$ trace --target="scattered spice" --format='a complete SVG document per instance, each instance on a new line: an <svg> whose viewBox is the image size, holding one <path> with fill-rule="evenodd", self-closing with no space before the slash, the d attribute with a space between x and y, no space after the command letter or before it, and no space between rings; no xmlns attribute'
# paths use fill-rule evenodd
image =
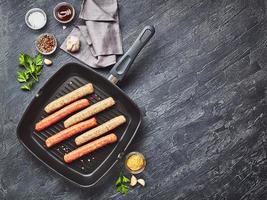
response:
<svg viewBox="0 0 267 200"><path fill-rule="evenodd" d="M52 52L55 48L56 44L55 38L51 35L45 34L44 35L40 37L37 41L37 47L40 51L44 53L48 53Z"/></svg>

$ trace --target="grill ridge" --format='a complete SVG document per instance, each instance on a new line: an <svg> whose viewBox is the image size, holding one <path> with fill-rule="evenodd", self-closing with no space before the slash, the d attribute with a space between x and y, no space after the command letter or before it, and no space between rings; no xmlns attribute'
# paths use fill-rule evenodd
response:
<svg viewBox="0 0 267 200"><path fill-rule="evenodd" d="M94 157L94 153L90 153L92 154L83 157L83 158L76 161L69 165L73 169L83 173L87 174L92 172L93 165L97 165L101 164L103 160L101 160L96 157ZM68 152L73 150L77 148L74 139L77 135L83 134L81 133L76 135L56 145L48 150L51 155L62 162L63 162L63 156ZM84 85L89 82L77 77L72 77L66 81L58 90L54 96L48 101L50 102ZM67 116L66 118L55 124L40 132L33 132L33 137L40 145L45 146L45 140L49 137L55 134L64 129L63 122L66 119L71 116ZM99 126L100 125L109 120L117 116L121 115L125 115L123 111L119 110L119 106L116 104L118 103L115 98L116 103L114 106L96 115L97 121ZM100 101L110 96L104 92L100 89L94 85L94 93L83 97L86 98L90 101L90 105ZM123 128L123 124L122 127L118 127L115 132L120 140ZM115 144L111 144L105 148L105 152L110 152L113 148ZM42 110L39 119L43 119L49 115Z"/></svg>

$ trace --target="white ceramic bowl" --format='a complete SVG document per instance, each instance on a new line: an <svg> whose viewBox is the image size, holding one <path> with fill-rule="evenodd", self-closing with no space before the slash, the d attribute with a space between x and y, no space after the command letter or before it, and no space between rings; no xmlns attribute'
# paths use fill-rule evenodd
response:
<svg viewBox="0 0 267 200"><path fill-rule="evenodd" d="M44 55L49 55L55 52L55 51L57 47L57 42L56 37L52 34L48 33L44 33L40 35L39 35L36 40L35 42L35 46L38 52ZM55 46L52 51L48 52L43 52L38 48L37 44L41 37L45 36L44 35L52 36L55 42Z"/></svg>
<svg viewBox="0 0 267 200"><path fill-rule="evenodd" d="M38 8L33 8L31 9L26 13L25 18L25 22L29 28L33 29L34 30L38 30L42 28L46 25L47 21L47 17L46 14L42 9ZM38 27L35 27L31 25L28 18L29 18L30 14L34 13L35 12L39 12L44 16L44 20L45 20L42 26Z"/></svg>

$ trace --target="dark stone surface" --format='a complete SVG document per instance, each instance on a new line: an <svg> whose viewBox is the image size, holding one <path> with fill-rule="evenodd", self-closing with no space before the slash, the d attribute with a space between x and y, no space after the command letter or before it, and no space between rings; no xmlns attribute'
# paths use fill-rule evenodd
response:
<svg viewBox="0 0 267 200"><path fill-rule="evenodd" d="M32 0L25 1L17 0L0 0L0 89L1 111L0 158L0 199L45 199L171 199L234 199L267 199L266 127L267 95L266 89L267 85L267 29L266 12L267 2L263 0L169 0L148 0L144 1L130 0L119 0L120 14L124 49L127 49L144 26L148 24L154 24L156 28L155 36L136 61L130 75L122 82L121 87L140 107L143 113L143 124L130 149L143 152L147 159L148 164L143 176L147 184L146 188L136 187L126 197L115 193L114 180L122 166L116 166L115 171L107 176L97 188L84 190L74 186L44 166L22 147L16 137L16 126L25 109L35 94L42 86L64 63L75 60L65 53L59 50L51 58L54 62L53 67L45 67L39 83L32 92L21 92L16 81L17 56L20 52L35 53L33 41L41 32L50 32L55 34L60 44L71 29L70 25L65 31L52 17L52 9L58 1ZM41 7L48 13L48 25L41 31L32 31L24 24L24 14L32 7ZM68 0L79 10L81 1ZM97 71L106 75L109 69Z"/></svg>

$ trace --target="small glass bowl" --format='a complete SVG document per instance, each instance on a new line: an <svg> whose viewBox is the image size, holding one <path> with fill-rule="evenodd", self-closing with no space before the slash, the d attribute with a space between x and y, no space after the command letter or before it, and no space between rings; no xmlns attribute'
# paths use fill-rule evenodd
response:
<svg viewBox="0 0 267 200"><path fill-rule="evenodd" d="M60 2L62 3L58 3L54 8L53 13L54 18L59 22L63 24L66 24L70 22L74 19L75 15L75 10L73 6L69 3L65 2ZM61 20L57 17L57 10L62 6L67 6L71 8L72 12L72 17L68 20L67 21Z"/></svg>
<svg viewBox="0 0 267 200"><path fill-rule="evenodd" d="M130 153L126 155L124 163L126 169L132 174L138 174L144 171L144 170L146 166L146 161L144 155L138 152L130 152ZM139 155L144 161L144 163L141 169L135 171L130 169L127 165L127 161L130 156L131 156L134 155Z"/></svg>
<svg viewBox="0 0 267 200"><path fill-rule="evenodd" d="M41 29L46 25L47 21L47 16L46 14L42 9L38 8L33 8L31 9L26 13L25 18L25 22L29 28L34 29L32 30L37 30ZM35 12L39 12L44 16L44 20L45 20L43 25L39 27L35 27L31 25L28 19L30 15L31 14Z"/></svg>
<svg viewBox="0 0 267 200"><path fill-rule="evenodd" d="M44 33L40 35L39 35L36 40L35 42L35 46L38 52L44 55L50 55L50 54L54 53L57 47L57 42L56 37L52 34L48 33ZM41 38L44 36L47 35L53 37L54 41L55 41L55 45L52 51L48 52L44 52L39 49L37 43L38 45L38 42L40 39Z"/></svg>

